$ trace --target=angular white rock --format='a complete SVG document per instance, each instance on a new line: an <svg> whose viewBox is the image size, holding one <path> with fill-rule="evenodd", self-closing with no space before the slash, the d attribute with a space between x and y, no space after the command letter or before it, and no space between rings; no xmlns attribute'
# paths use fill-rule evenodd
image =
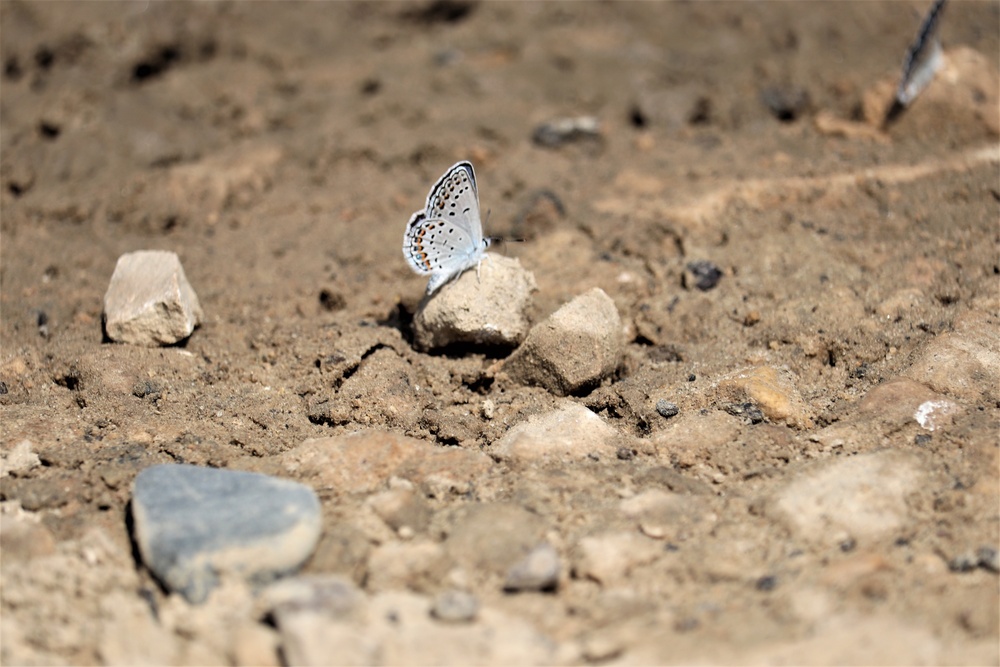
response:
<svg viewBox="0 0 1000 667"><path fill-rule="evenodd" d="M624 352L624 340L620 316L612 299L601 289L595 288L578 296L531 329L525 341L504 364L503 369L512 378L520 383L540 386L558 395L567 395L596 384L616 369L621 362Z"/></svg>
<svg viewBox="0 0 1000 667"><path fill-rule="evenodd" d="M517 259L491 254L485 257L477 271L470 270L432 296L425 299L414 316L414 336L416 347L423 349L433 349L459 343L488 346L514 347L524 339L529 329L527 311L531 303L531 293L536 290L534 275L522 267Z"/></svg>
<svg viewBox="0 0 1000 667"><path fill-rule="evenodd" d="M170 251L137 251L123 255L119 258L104 299L105 331L110 339L119 342L149 346L171 345L187 338L202 320L203 313L196 294L188 282L178 256Z"/></svg>

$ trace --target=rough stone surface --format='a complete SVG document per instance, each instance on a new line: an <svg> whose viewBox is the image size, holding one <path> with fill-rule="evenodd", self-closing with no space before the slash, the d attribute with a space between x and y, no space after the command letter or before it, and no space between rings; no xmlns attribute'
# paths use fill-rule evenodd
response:
<svg viewBox="0 0 1000 667"><path fill-rule="evenodd" d="M770 421L783 422L797 428L811 428L813 424L813 411L803 400L795 386L795 380L791 372L767 366L737 372L720 381L718 387L718 396L720 400L737 404L747 402L757 406Z"/></svg>
<svg viewBox="0 0 1000 667"><path fill-rule="evenodd" d="M134 482L132 504L135 538L144 562L164 585L183 594L191 603L203 602L224 575L235 574L250 580L263 581L295 569L307 559L317 543L321 527L320 507L316 493L303 485L254 473L169 464L154 466L141 472Z"/></svg>
<svg viewBox="0 0 1000 667"><path fill-rule="evenodd" d="M118 260L104 299L105 330L109 338L118 342L149 346L170 345L189 337L195 328L203 320L203 312L196 294L188 282L177 254L169 251L137 251L122 255Z"/></svg>
<svg viewBox="0 0 1000 667"><path fill-rule="evenodd" d="M517 259L490 253L481 263L478 276L475 270L466 271L457 279L441 288L436 294L424 299L414 316L414 344L421 349L434 349L456 344L513 348L526 338L529 328L527 314L536 285L533 275L521 266Z"/></svg>
<svg viewBox="0 0 1000 667"><path fill-rule="evenodd" d="M849 540L871 539L905 526L909 518L906 500L908 494L918 489L926 476L917 460L911 455L893 451L883 451L830 462L814 470L803 472L773 499L773 507L792 529L808 540L825 544L842 544Z"/></svg>
<svg viewBox="0 0 1000 667"><path fill-rule="evenodd" d="M930 340L917 356L905 375L943 394L971 401L980 399L984 386L992 388L992 396L996 398L1000 384L1000 332L996 323L987 317L979 318L968 317L955 323L956 331L944 333Z"/></svg>
<svg viewBox="0 0 1000 667"><path fill-rule="evenodd" d="M583 459L596 455L601 458L614 458L618 441L623 439L614 428L608 425L598 416L583 406L576 403L567 402L563 407L551 412L535 416L511 428L490 450L490 454L502 461L518 464L537 462L548 464L564 463Z"/></svg>
<svg viewBox="0 0 1000 667"><path fill-rule="evenodd" d="M532 328L524 342L503 365L503 369L512 379L525 384L541 386L555 394L566 395L594 385L615 371L622 360L624 344L621 319L614 303L602 289L594 288L569 302Z"/></svg>

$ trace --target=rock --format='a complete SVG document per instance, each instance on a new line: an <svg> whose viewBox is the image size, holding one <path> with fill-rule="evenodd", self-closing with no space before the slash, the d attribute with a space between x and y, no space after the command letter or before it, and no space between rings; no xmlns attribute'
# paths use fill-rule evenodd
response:
<svg viewBox="0 0 1000 667"><path fill-rule="evenodd" d="M272 615L280 625L282 617L294 615L305 611L318 612L330 619L341 620L362 620L365 616L367 600L366 595L349 579L343 576L322 574L291 577L277 581L264 588L259 597L260 616Z"/></svg>
<svg viewBox="0 0 1000 667"><path fill-rule="evenodd" d="M480 266L479 273L469 270L440 290L436 295L424 299L414 316L414 346L424 350L436 349L455 344L513 348L523 341L529 330L527 312L531 304L531 293L537 289L533 274L521 267L519 260L489 253Z"/></svg>
<svg viewBox="0 0 1000 667"><path fill-rule="evenodd" d="M560 573L560 560L555 548L546 542L535 547L521 560L508 570L503 590L510 592L527 591L546 591L553 590L557 587Z"/></svg>
<svg viewBox="0 0 1000 667"><path fill-rule="evenodd" d="M254 473L171 464L149 467L137 476L133 486L132 506L134 536L145 564L168 589L181 592L191 603L202 603L223 575L235 574L254 582L265 581L298 568L311 554L320 536L321 522L319 499L311 489L303 485Z"/></svg>
<svg viewBox="0 0 1000 667"><path fill-rule="evenodd" d="M558 148L565 144L585 139L596 140L601 138L600 124L597 118L589 116L580 116L555 119L537 126L532 135L533 140L537 145L549 148Z"/></svg>
<svg viewBox="0 0 1000 667"><path fill-rule="evenodd" d="M701 291L708 291L716 287L723 276L723 272L713 263L707 260L698 260L687 264L683 276L682 282L685 289L691 290L696 288Z"/></svg>
<svg viewBox="0 0 1000 667"><path fill-rule="evenodd" d="M515 464L539 462L546 464L562 464L585 459L594 455L606 459L615 458L617 449L617 442L622 438L616 430L584 406L567 401L565 405L557 410L533 417L512 427L490 450L490 454L499 460Z"/></svg>
<svg viewBox="0 0 1000 667"><path fill-rule="evenodd" d="M479 601L473 594L458 590L446 590L435 597L430 612L433 617L441 621L452 623L467 623L474 620L479 610Z"/></svg>
<svg viewBox="0 0 1000 667"><path fill-rule="evenodd" d="M563 395L574 393L595 385L616 370L623 357L624 344L621 320L613 301L598 287L571 300L546 319L533 327L524 342L503 365L503 370L514 380L522 383L541 386L553 393Z"/></svg>
<svg viewBox="0 0 1000 667"><path fill-rule="evenodd" d="M772 499L771 509L804 539L830 546L836 545L848 540L873 539L901 528L908 522L907 496L924 484L925 475L915 456L888 450L828 462L818 468L801 473Z"/></svg>
<svg viewBox="0 0 1000 667"><path fill-rule="evenodd" d="M790 371L777 369L769 366L762 366L735 373L719 381L717 391L718 400L739 405L748 402L759 408L768 419L777 422L783 422L795 428L804 429L813 428L813 411L804 401L795 387L794 377Z"/></svg>
<svg viewBox="0 0 1000 667"><path fill-rule="evenodd" d="M330 487L344 493L369 493L384 488L389 478L396 477L409 480L426 491L436 493L465 493L473 482L489 471L493 464L489 457L480 451L438 446L433 443L377 430L368 430L342 436L308 439L299 446L282 454L279 459L281 466L298 478L308 480L315 488Z"/></svg>
<svg viewBox="0 0 1000 667"><path fill-rule="evenodd" d="M430 591L437 587L444 578L451 564L445 549L438 543L422 539L408 542L388 542L375 548L368 561L366 587L369 591L378 591L398 589L407 589L419 591Z"/></svg>
<svg viewBox="0 0 1000 667"><path fill-rule="evenodd" d="M502 503L481 503L462 507L456 514L452 528L444 544L452 559L470 571L490 575L503 576L542 540L546 526L542 518L517 505Z"/></svg>
<svg viewBox="0 0 1000 667"><path fill-rule="evenodd" d="M654 561L662 552L662 544L633 532L618 532L586 537L579 541L577 558L574 567L577 577L587 577L607 586L623 583L633 568Z"/></svg>
<svg viewBox="0 0 1000 667"><path fill-rule="evenodd" d="M955 331L944 333L933 338L918 352L912 366L904 372L905 375L937 392L973 402L985 397L995 396L1000 385L1000 332L988 316L980 318L970 315L955 324Z"/></svg>
<svg viewBox="0 0 1000 667"><path fill-rule="evenodd" d="M367 502L385 523L397 533L407 528L412 531L420 532L426 529L431 517L431 512L430 508L422 496L411 488L394 488L370 497Z"/></svg>
<svg viewBox="0 0 1000 667"><path fill-rule="evenodd" d="M665 419L668 419L679 414L679 408L676 404L663 399L659 399L656 404L655 409L658 414Z"/></svg>
<svg viewBox="0 0 1000 667"><path fill-rule="evenodd" d="M656 539L668 540L673 543L681 542L691 537L696 525L710 523L715 517L708 512L702 499L689 494L669 493L661 489L653 488L621 501L621 510L627 516L636 520L640 529L646 536Z"/></svg>
<svg viewBox="0 0 1000 667"><path fill-rule="evenodd" d="M147 346L170 345L189 337L197 325L202 321L203 313L196 294L188 282L176 253L165 251L139 251L125 254L119 258L104 299L105 332L114 341Z"/></svg>
<svg viewBox="0 0 1000 667"><path fill-rule="evenodd" d="M0 477L4 477L12 474L16 475L20 473L29 471L41 464L39 457L33 450L31 440L23 439L11 449L3 451L0 455Z"/></svg>

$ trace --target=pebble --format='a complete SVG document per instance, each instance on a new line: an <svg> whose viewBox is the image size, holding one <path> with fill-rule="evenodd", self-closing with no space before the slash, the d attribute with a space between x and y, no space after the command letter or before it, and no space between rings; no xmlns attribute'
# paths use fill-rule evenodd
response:
<svg viewBox="0 0 1000 667"><path fill-rule="evenodd" d="M750 403L758 408L770 421L783 422L795 428L804 429L812 428L814 413L810 406L805 403L795 386L795 379L790 371L767 366L762 366L734 373L719 381L717 389L718 398L724 402L737 405Z"/></svg>
<svg viewBox="0 0 1000 667"><path fill-rule="evenodd" d="M624 583L633 569L638 566L652 562L663 554L662 546L653 540L633 532L620 532L586 537L580 540L574 570L577 576L589 578L606 586Z"/></svg>
<svg viewBox="0 0 1000 667"><path fill-rule="evenodd" d="M600 138L600 125L597 117L587 116L555 119L544 123L536 127L533 134L533 141L538 145L550 148L557 148L565 144L585 139L595 140Z"/></svg>
<svg viewBox="0 0 1000 667"><path fill-rule="evenodd" d="M460 509L455 516L454 523L444 545L451 558L468 571L501 577L506 575L529 551L543 540L547 526L544 519L517 504L493 502L468 505Z"/></svg>
<svg viewBox="0 0 1000 667"><path fill-rule="evenodd" d="M434 599L430 612L432 617L448 623L468 623L476 619L479 609L479 602L475 595L464 591L452 589L439 593Z"/></svg>
<svg viewBox="0 0 1000 667"><path fill-rule="evenodd" d="M683 275L683 286L689 290L695 288L701 291L708 291L716 287L723 276L723 272L713 263L707 260L700 260L688 263L686 269Z"/></svg>
<svg viewBox="0 0 1000 667"><path fill-rule="evenodd" d="M1000 573L1000 556L996 547L988 546L982 546L976 551L977 555L978 565L994 573Z"/></svg>
<svg viewBox="0 0 1000 667"><path fill-rule="evenodd" d="M30 440L24 439L10 449L0 453L0 477L5 477L9 475L15 475L32 470L32 469L41 465L39 457L34 451Z"/></svg>
<svg viewBox="0 0 1000 667"><path fill-rule="evenodd" d="M531 591L548 591L553 590L557 587L560 573L560 561L559 556L554 547L547 543L541 543L530 551L522 560L517 563L508 571L503 589L508 592Z"/></svg>
<svg viewBox="0 0 1000 667"><path fill-rule="evenodd" d="M665 419L668 419L675 416L679 413L679 408L676 404L663 399L657 401L655 408L658 414Z"/></svg>
<svg viewBox="0 0 1000 667"><path fill-rule="evenodd" d="M146 468L135 479L132 498L134 536L144 563L169 590L181 592L189 602L196 604L204 601L223 575L237 574L253 582L267 581L299 567L314 550L321 532L320 503L312 489L300 484L255 473L172 464Z"/></svg>
<svg viewBox="0 0 1000 667"><path fill-rule="evenodd" d="M585 460L593 454L605 459L613 459L617 454L617 443L620 437L617 431L584 406L567 401L565 405L554 411L531 417L527 420L514 426L491 447L490 454L501 461L518 464L537 463L562 465L574 461Z"/></svg>
<svg viewBox="0 0 1000 667"><path fill-rule="evenodd" d="M917 354L913 365L903 373L914 380L950 397L975 402L986 396L992 395L1000 384L1000 330L985 316L969 315L955 322L955 331L941 334L930 340Z"/></svg>
<svg viewBox="0 0 1000 667"><path fill-rule="evenodd" d="M203 318L203 312L196 294L188 282L177 254L169 251L137 251L122 255L118 261L104 297L104 325L107 336L113 341L153 347L174 344L189 337Z"/></svg>
<svg viewBox="0 0 1000 667"><path fill-rule="evenodd" d="M367 502L383 521L391 528L398 533L407 528L414 532L425 530L431 518L431 510L421 494L417 493L412 487L406 488L393 488L370 497Z"/></svg>
<svg viewBox="0 0 1000 667"><path fill-rule="evenodd" d="M530 327L527 313L532 303L531 294L537 289L533 274L522 267L517 259L489 253L484 259L478 270L467 271L430 298L423 299L414 316L413 326L415 347L422 350L440 349L455 344L468 344L487 347L515 347L525 339Z"/></svg>
<svg viewBox="0 0 1000 667"><path fill-rule="evenodd" d="M599 287L578 296L531 329L525 341L504 363L503 369L511 378L520 383L540 386L557 395L568 395L594 386L617 369L623 358L624 344L621 319L612 299Z"/></svg>
<svg viewBox="0 0 1000 667"><path fill-rule="evenodd" d="M339 620L363 620L367 602L365 594L348 578L341 575L324 574L291 577L274 582L263 589L257 601L262 616L272 614L280 625L283 617L305 612L319 612L328 618Z"/></svg>
<svg viewBox="0 0 1000 667"><path fill-rule="evenodd" d="M925 484L925 474L914 456L898 451L886 450L828 462L800 474L774 497L772 507L800 537L829 546L836 546L848 539L859 541L864 538L873 539L902 528L909 520L907 496Z"/></svg>

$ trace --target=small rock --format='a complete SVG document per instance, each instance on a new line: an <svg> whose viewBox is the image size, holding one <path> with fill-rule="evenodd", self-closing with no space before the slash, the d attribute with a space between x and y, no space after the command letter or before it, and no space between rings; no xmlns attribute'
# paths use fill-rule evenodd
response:
<svg viewBox="0 0 1000 667"><path fill-rule="evenodd" d="M104 299L105 332L114 341L147 346L170 345L189 337L197 325L202 321L203 313L196 294L188 282L176 253L165 251L139 251L125 254L119 258Z"/></svg>
<svg viewBox="0 0 1000 667"><path fill-rule="evenodd" d="M444 545L454 561L469 571L503 576L543 539L546 526L542 518L520 506L508 503L480 503L466 506L458 511L452 528Z"/></svg>
<svg viewBox="0 0 1000 667"><path fill-rule="evenodd" d="M554 394L567 395L595 385L603 378L615 371L622 360L624 345L621 320L614 303L601 289L595 288L573 299L543 321L532 328L523 344L508 359L502 369L520 383L542 386Z"/></svg>
<svg viewBox="0 0 1000 667"><path fill-rule="evenodd" d="M579 543L577 560L574 569L577 575L592 579L604 585L618 584L626 580L633 568L656 560L662 553L662 547L652 540L632 532L621 532L583 538Z"/></svg>
<svg viewBox="0 0 1000 667"><path fill-rule="evenodd" d="M30 470L42 464L37 454L33 451L32 444L29 440L24 439L8 451L0 453L0 477L5 477L12 474L15 475Z"/></svg>
<svg viewBox="0 0 1000 667"><path fill-rule="evenodd" d="M624 651L624 646L622 641L618 638L612 636L606 632L599 632L589 636L584 641L582 648L582 655L588 662L595 663L601 663L609 661L619 657Z"/></svg>
<svg viewBox="0 0 1000 667"><path fill-rule="evenodd" d="M907 497L924 483L925 475L915 458L896 451L889 450L830 462L815 470L802 473L776 496L773 506L795 531L805 538L830 545L843 543L845 539L873 538L899 529L908 522Z"/></svg>
<svg viewBox="0 0 1000 667"><path fill-rule="evenodd" d="M914 418L921 427L929 431L934 431L944 426L952 421L955 415L962 413L962 408L954 402L946 399L932 400L923 402L917 409L914 414Z"/></svg>
<svg viewBox="0 0 1000 667"><path fill-rule="evenodd" d="M580 404L568 402L556 411L534 416L510 429L490 450L491 455L502 461L517 463L542 462L548 464L582 460L595 453L609 459L617 455L616 441L619 437L618 432L595 414Z"/></svg>
<svg viewBox="0 0 1000 667"><path fill-rule="evenodd" d="M657 401L655 408L658 414L665 419L668 419L679 414L679 408L676 404L663 399Z"/></svg>
<svg viewBox="0 0 1000 667"><path fill-rule="evenodd" d="M601 137L599 120L591 116L581 116L558 119L546 122L538 126L533 133L533 141L538 145L550 148L557 148L568 143L585 139L595 140Z"/></svg>
<svg viewBox="0 0 1000 667"><path fill-rule="evenodd" d="M414 343L420 349L429 350L462 343L477 345L512 348L525 339L529 329L527 312L531 304L531 293L537 289L533 275L522 267L517 259L491 254L484 258L478 271L470 270L442 288L436 295L424 299L414 317Z"/></svg>
<svg viewBox="0 0 1000 667"><path fill-rule="evenodd" d="M261 615L272 614L279 626L286 617L305 612L318 612L330 619L346 621L363 619L366 606L366 596L349 578L339 575L308 575L289 578L272 583L263 589L257 603L260 607Z"/></svg>
<svg viewBox="0 0 1000 667"><path fill-rule="evenodd" d="M380 591L404 588L420 591L426 591L437 587L444 578L451 564L446 552L441 544L427 540L421 539L408 542L387 542L374 549L368 561L366 587L370 591Z"/></svg>
<svg viewBox="0 0 1000 667"><path fill-rule="evenodd" d="M689 290L695 288L701 291L709 291L717 286L723 275L722 271L712 262L705 260L699 260L687 264L686 269L683 275L683 286Z"/></svg>
<svg viewBox="0 0 1000 667"><path fill-rule="evenodd" d="M321 533L320 505L315 492L303 485L254 473L169 464L149 467L137 476L133 486L132 507L135 537L144 563L168 589L180 591L190 603L201 603L218 583L220 575L232 573L253 581L265 581L297 568L310 556Z"/></svg>
<svg viewBox="0 0 1000 667"><path fill-rule="evenodd" d="M914 364L903 374L939 393L973 402L993 394L1000 383L1000 333L995 324L985 318L978 320L974 314L955 323L955 331L943 333L929 340L917 354Z"/></svg>
<svg viewBox="0 0 1000 667"><path fill-rule="evenodd" d="M1000 573L1000 556L996 547L988 546L982 546L977 551L978 565L994 573Z"/></svg>
<svg viewBox="0 0 1000 667"><path fill-rule="evenodd" d="M950 570L954 572L958 572L962 573L969 572L977 568L979 564L979 557L971 552L965 552L951 559L948 564Z"/></svg>
<svg viewBox="0 0 1000 667"><path fill-rule="evenodd" d="M560 562L558 554L554 548L549 543L542 543L536 547L510 569L507 574L503 590L510 592L525 591L546 591L553 590L557 587L560 571Z"/></svg>
<svg viewBox="0 0 1000 667"><path fill-rule="evenodd" d="M762 102L771 112L774 117L782 122L793 122L810 108L810 96L808 90L802 87L791 85L780 85L766 87L761 91L760 96Z"/></svg>
<svg viewBox="0 0 1000 667"><path fill-rule="evenodd" d="M805 429L813 427L813 411L804 401L795 387L794 377L789 371L767 366L763 366L735 373L719 381L718 386L718 397L729 404L742 405L749 402L758 407L768 419L777 422L783 422L796 428Z"/></svg>
<svg viewBox="0 0 1000 667"><path fill-rule="evenodd" d="M367 502L389 527L398 532L407 527L413 531L423 531L427 526L430 520L431 512L430 508L421 495L411 488L394 488L370 497Z"/></svg>
<svg viewBox="0 0 1000 667"><path fill-rule="evenodd" d="M479 610L479 601L473 594L458 590L447 590L437 595L433 601L430 613L436 619L450 623L467 623L474 620Z"/></svg>

